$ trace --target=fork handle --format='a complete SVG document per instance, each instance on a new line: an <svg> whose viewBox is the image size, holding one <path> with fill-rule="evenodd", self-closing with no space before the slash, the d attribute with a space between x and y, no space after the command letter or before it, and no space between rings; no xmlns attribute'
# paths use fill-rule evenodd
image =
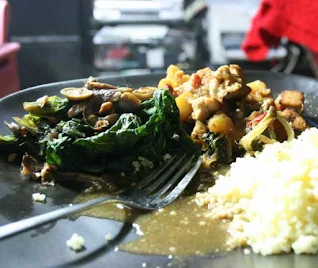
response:
<svg viewBox="0 0 318 268"><path fill-rule="evenodd" d="M20 233L28 230L45 224L65 217L76 213L84 211L99 204L109 202L122 201L120 197L113 198L115 197L103 197L91 200L78 204L59 209L40 215L32 217L5 225L0 228L0 240Z"/></svg>

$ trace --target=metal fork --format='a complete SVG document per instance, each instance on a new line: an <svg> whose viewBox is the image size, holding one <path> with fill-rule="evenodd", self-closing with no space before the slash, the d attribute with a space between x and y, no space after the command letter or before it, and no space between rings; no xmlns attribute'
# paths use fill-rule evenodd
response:
<svg viewBox="0 0 318 268"><path fill-rule="evenodd" d="M11 223L0 227L0 240L17 234L25 231L65 217L77 213L84 211L97 205L110 202L118 202L133 208L145 210L155 210L166 206L173 202L183 191L192 179L200 167L202 161L200 157L193 166L195 159L195 155L189 156L184 154L182 155L175 155L160 167L152 172L145 178L135 185L124 191L116 196L110 197L103 197L95 199L82 203L60 209L37 216Z"/></svg>

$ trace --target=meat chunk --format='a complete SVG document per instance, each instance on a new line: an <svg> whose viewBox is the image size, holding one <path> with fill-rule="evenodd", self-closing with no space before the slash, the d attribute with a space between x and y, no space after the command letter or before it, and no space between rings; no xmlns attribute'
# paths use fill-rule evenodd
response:
<svg viewBox="0 0 318 268"><path fill-rule="evenodd" d="M291 122L294 129L300 131L304 131L308 126L306 123L306 122L295 110L290 108L287 108L281 112L280 113L281 116L287 119L287 121Z"/></svg>
<svg viewBox="0 0 318 268"><path fill-rule="evenodd" d="M211 97L198 97L200 98L193 99L190 101L192 106L193 111L191 115L194 120L204 121L209 117L211 113L215 112L221 108L220 104L215 98Z"/></svg>
<svg viewBox="0 0 318 268"><path fill-rule="evenodd" d="M295 110L299 113L302 113L303 110L304 94L305 93L294 90L285 90L276 98L275 103L276 109L281 111L287 108L291 108Z"/></svg>
<svg viewBox="0 0 318 268"><path fill-rule="evenodd" d="M223 65L214 71L209 68L199 70L191 76L190 80L184 83L177 88L178 95L185 91L191 92L193 94L199 96L210 96L215 98L221 103L227 100L232 99L238 99L245 98L250 91L250 87L246 86L246 81L243 73L241 69L238 65Z"/></svg>
<svg viewBox="0 0 318 268"><path fill-rule="evenodd" d="M257 80L247 84L251 89L251 91L247 96L244 101L252 110L257 110L261 108L264 111L268 110L270 106L274 105L274 100L271 94L271 91L264 82L260 81L261 80Z"/></svg>
<svg viewBox="0 0 318 268"><path fill-rule="evenodd" d="M246 82L245 77L241 69L238 65L223 65L216 70L213 74L213 76L210 82L210 94L214 97L220 102L222 102L231 99L240 99L244 98L249 94L251 89L247 85L246 87Z"/></svg>

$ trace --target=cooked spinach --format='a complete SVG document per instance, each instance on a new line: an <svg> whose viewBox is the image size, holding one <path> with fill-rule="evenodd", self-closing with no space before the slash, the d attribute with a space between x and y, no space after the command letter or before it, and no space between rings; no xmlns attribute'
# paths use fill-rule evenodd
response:
<svg viewBox="0 0 318 268"><path fill-rule="evenodd" d="M180 126L179 112L172 94L167 90L157 90L151 99L143 102L136 113L122 113L114 125L104 129L100 132L96 132L85 122L84 118L70 119L65 119L69 103L58 97L50 97L43 108L36 102L25 103L31 112L20 118L14 118L20 127L28 130L27 135L19 137L13 136L0 136L0 152L1 150L1 140L5 141L9 145L15 145L23 151L44 159L49 165L65 171L79 171L91 173L102 173L106 171L133 171L132 162L136 160L141 156L155 163L162 161L164 153L179 150L189 150L194 153L199 153L199 149L192 141ZM49 116L56 116L57 113L61 115L58 122L53 122ZM178 140L173 139L174 134L178 136Z"/></svg>
<svg viewBox="0 0 318 268"><path fill-rule="evenodd" d="M44 105L40 101L28 102L24 102L23 106L25 110L36 115L40 116L55 115L59 113L63 112L68 108L70 107L70 104L68 100L57 96L50 96L52 97L48 97L48 98Z"/></svg>
<svg viewBox="0 0 318 268"><path fill-rule="evenodd" d="M231 163L232 159L232 144L231 140L222 134L217 134L210 132L207 133L202 136L202 139L205 144L205 154L210 157L214 156L220 164L227 164Z"/></svg>

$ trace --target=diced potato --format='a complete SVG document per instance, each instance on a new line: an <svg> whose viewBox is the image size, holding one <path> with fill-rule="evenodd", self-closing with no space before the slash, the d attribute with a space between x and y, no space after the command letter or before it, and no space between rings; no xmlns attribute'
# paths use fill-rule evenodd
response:
<svg viewBox="0 0 318 268"><path fill-rule="evenodd" d="M210 118L207 123L209 131L215 133L229 134L229 133L233 131L234 127L233 123L230 117L229 117L223 113L217 113Z"/></svg>
<svg viewBox="0 0 318 268"><path fill-rule="evenodd" d="M175 99L180 112L180 120L183 121L187 120L191 115L192 111L192 106L189 102L188 100L192 97L192 94L189 92L185 92L183 93Z"/></svg>
<svg viewBox="0 0 318 268"><path fill-rule="evenodd" d="M173 88L177 87L190 79L190 76L186 74L176 66L174 65L170 65L167 69L167 74L165 78L161 79L158 85L158 88L161 89L165 87L165 84L167 84L171 86Z"/></svg>

